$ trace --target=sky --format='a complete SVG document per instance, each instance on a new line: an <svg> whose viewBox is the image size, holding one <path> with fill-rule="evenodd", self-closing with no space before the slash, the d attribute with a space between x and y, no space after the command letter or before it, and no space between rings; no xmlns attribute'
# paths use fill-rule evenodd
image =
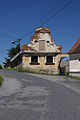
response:
<svg viewBox="0 0 80 120"><path fill-rule="evenodd" d="M30 40L30 36L34 34L35 29L39 27L45 27L50 29L51 33L51 34L56 45L61 45L62 47L62 51L63 53L67 53L72 47L75 43L80 37L80 0L0 0L0 64L4 64L2 63L6 60L3 58L7 57L7 53L8 51L11 47L15 47L16 46L12 45L11 41L18 40L16 39L21 38L21 45L24 44L28 44ZM45 16L47 17L44 17ZM42 24L43 23L45 24Z"/></svg>

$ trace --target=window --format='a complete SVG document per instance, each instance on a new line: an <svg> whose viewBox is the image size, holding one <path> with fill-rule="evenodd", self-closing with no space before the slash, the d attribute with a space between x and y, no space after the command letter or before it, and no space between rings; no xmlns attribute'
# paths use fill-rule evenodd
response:
<svg viewBox="0 0 80 120"><path fill-rule="evenodd" d="M48 40L47 43L50 43Z"/></svg>
<svg viewBox="0 0 80 120"><path fill-rule="evenodd" d="M36 40L33 42L37 43L39 41Z"/></svg>
<svg viewBox="0 0 80 120"><path fill-rule="evenodd" d="M39 64L38 61L38 56L31 56L31 63L29 64L37 64L35 65Z"/></svg>
<svg viewBox="0 0 80 120"><path fill-rule="evenodd" d="M53 64L53 56L46 56L46 64Z"/></svg>

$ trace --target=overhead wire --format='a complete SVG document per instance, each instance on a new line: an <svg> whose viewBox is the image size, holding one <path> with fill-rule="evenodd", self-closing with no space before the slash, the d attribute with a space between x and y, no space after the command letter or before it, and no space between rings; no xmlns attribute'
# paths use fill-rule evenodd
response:
<svg viewBox="0 0 80 120"><path fill-rule="evenodd" d="M64 5L56 12L53 14L51 14L53 15L49 17L49 18L42 22L40 26L44 25L45 24L50 21L53 17L55 17L60 13L71 4L74 0L71 0Z"/></svg>
<svg viewBox="0 0 80 120"><path fill-rule="evenodd" d="M3 37L8 38L17 39L17 38L9 35L1 34L0 32L0 36Z"/></svg>
<svg viewBox="0 0 80 120"><path fill-rule="evenodd" d="M56 8L54 8L54 11L52 7L50 11L48 11L46 15L42 17L41 23L40 23L40 27L50 21L53 17L56 17L58 14L61 13L62 11L69 6L74 0L71 0L65 4L61 2L59 2L60 0L58 0L56 4L57 7ZM37 26L35 25L35 26L34 25L32 31L28 33L27 35L22 36L20 38L22 38L22 39L29 36L33 32L34 29L36 29ZM0 36L2 36L2 37L12 38L12 39L19 39L11 36L13 36L3 35L3 34L0 34ZM2 50L2 52L6 51L6 50ZM60 6L61 3L63 4L63 6L62 5ZM59 7L58 6L59 6ZM62 7L61 7L62 6ZM51 15L51 16L50 16ZM1 51L0 52L1 52Z"/></svg>
<svg viewBox="0 0 80 120"><path fill-rule="evenodd" d="M73 10L73 8L64 15L60 17L60 19L56 20L56 22L52 23L56 25L61 19L61 18L63 18L70 14L71 13L75 11L76 8L77 10L80 6L80 4L78 5L76 7L75 6Z"/></svg>
<svg viewBox="0 0 80 120"><path fill-rule="evenodd" d="M43 17L39 20L43 21L41 20L45 19L45 17L47 17L54 9L55 8L56 8L59 3L63 3L61 2L63 1L59 0L50 8L51 9L47 11L44 15L45 16L41 16Z"/></svg>
<svg viewBox="0 0 80 120"><path fill-rule="evenodd" d="M42 17L43 21L40 24L39 26L42 27L42 25L46 24L48 21L51 20L53 17L56 17L60 12L62 12L65 8L68 7L68 5L70 5L74 0L70 0L68 3L64 4L65 1L62 3L62 1L61 0L59 0L56 3L54 8L54 10L53 7L46 13L45 16ZM24 35L23 36L20 36L21 39L23 39L29 36L38 27L37 25L35 25L32 27L33 28L32 31L29 32L28 34ZM14 38L11 36L0 34L0 36L7 37L7 38L19 39L14 37ZM50 15L52 13L52 16L47 16L47 15ZM60 4L63 4L63 6L61 7ZM47 19L43 19L43 18L48 17ZM52 11L54 11L52 12ZM61 2L60 2L61 1ZM57 6L57 7L56 7ZM58 6L59 6L59 7ZM59 9L59 10L58 10ZM58 10L58 11L57 10ZM53 14L54 13L54 14Z"/></svg>
<svg viewBox="0 0 80 120"><path fill-rule="evenodd" d="M55 15L58 14L71 4L74 0L71 0L65 4L61 7L60 6L59 11L58 11L53 15L57 16ZM30 32L29 34L25 35L27 36L31 34ZM76 8L77 8L77 7L76 6ZM50 13L49 12L49 14L50 14Z"/></svg>
<svg viewBox="0 0 80 120"><path fill-rule="evenodd" d="M48 14L50 14L54 9L54 13L56 9L57 10L58 6L59 8L60 6L64 0L60 1L62 0L58 0L56 3L54 8L52 7L40 20L41 23L44 19L42 19L48 16ZM24 38L29 36L36 28L40 26L41 27L39 24L37 25L32 26L32 28L33 28L31 32L30 32L26 35L25 36L21 36L21 38Z"/></svg>
<svg viewBox="0 0 80 120"><path fill-rule="evenodd" d="M49 14L54 13L54 18L56 15L57 14L61 11L60 10L63 10L61 9L57 12L56 11L58 8L59 10L60 5L62 5L64 3L63 0L61 1L62 0L58 0L56 3L54 8L52 7L42 18L40 25L39 24L40 27L44 24L51 18L53 17L51 17L47 19L42 19L45 18L50 17L47 15L51 15ZM27 35L21 36L19 37L22 39L23 39L29 36L37 27L36 25L31 28L33 28L31 32L30 31ZM16 39L14 40L19 39L8 35L0 34L0 36L8 38ZM70 0L72 1L74 0ZM63 2L63 3L62 4L62 2ZM56 13L55 13L55 12L56 12Z"/></svg>
<svg viewBox="0 0 80 120"><path fill-rule="evenodd" d="M66 1L64 0L60 0L56 2L55 7L54 6L43 16L41 21L39 22L41 22L45 21L48 17L57 11L60 7L66 3Z"/></svg>
<svg viewBox="0 0 80 120"><path fill-rule="evenodd" d="M47 14L45 14L47 18L48 17L48 19L44 19L43 22L40 23L39 27L42 27L42 25L43 25L49 21L51 18L56 17L60 12L62 12L66 7L68 7L74 0L69 0L69 2L67 2L66 4L64 4L65 1L62 3L62 1L61 2L57 1L57 3L55 5L57 5L57 8L54 7L54 11L52 10L52 8L49 10L48 14L51 14L52 13L52 16L49 17L49 16L47 16ZM22 38L28 37L37 27L36 24L32 30L32 31L27 34L25 36L21 36ZM63 4L63 6L60 6L61 4ZM45 18L45 16L42 17ZM52 11L54 12L52 13ZM58 5L59 5L59 8ZM59 2L59 4L58 3ZM55 13L53 14L53 13ZM58 4L58 5L57 5ZM57 10L58 10L58 11Z"/></svg>

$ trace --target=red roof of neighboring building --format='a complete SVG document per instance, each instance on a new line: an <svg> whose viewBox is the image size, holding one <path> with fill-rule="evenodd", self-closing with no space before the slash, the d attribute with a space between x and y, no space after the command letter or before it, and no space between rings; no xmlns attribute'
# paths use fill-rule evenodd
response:
<svg viewBox="0 0 80 120"><path fill-rule="evenodd" d="M69 54L78 53L80 53L80 37L78 40L69 52Z"/></svg>

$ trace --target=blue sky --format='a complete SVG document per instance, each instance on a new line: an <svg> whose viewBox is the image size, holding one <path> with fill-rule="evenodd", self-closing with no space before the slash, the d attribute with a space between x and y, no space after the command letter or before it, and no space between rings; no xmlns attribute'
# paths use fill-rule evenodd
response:
<svg viewBox="0 0 80 120"><path fill-rule="evenodd" d="M7 50L14 46L14 45L11 44L11 41L15 40L17 38L21 38L22 35L23 37L21 44L24 44L29 43L30 37L34 32L34 30L35 28L40 26L40 21L41 21L43 16L52 8L54 12L54 9L57 9L55 11L55 12L62 7L60 6L62 6L72 0L60 0L62 2L62 3L63 4L56 8L56 3L58 0L0 0L0 42L1 40L0 47L0 64L2 64L4 60L4 59L7 55ZM53 11L49 16L48 14L47 19L52 18L45 24L41 26L43 27L48 27L51 31L51 33L56 44L58 45L62 45L63 50L61 51L64 52L68 52L74 44L80 37L80 0L73 0L73 2L68 6L64 8L65 9L55 16ZM27 37L25 37L28 33L32 33Z"/></svg>

